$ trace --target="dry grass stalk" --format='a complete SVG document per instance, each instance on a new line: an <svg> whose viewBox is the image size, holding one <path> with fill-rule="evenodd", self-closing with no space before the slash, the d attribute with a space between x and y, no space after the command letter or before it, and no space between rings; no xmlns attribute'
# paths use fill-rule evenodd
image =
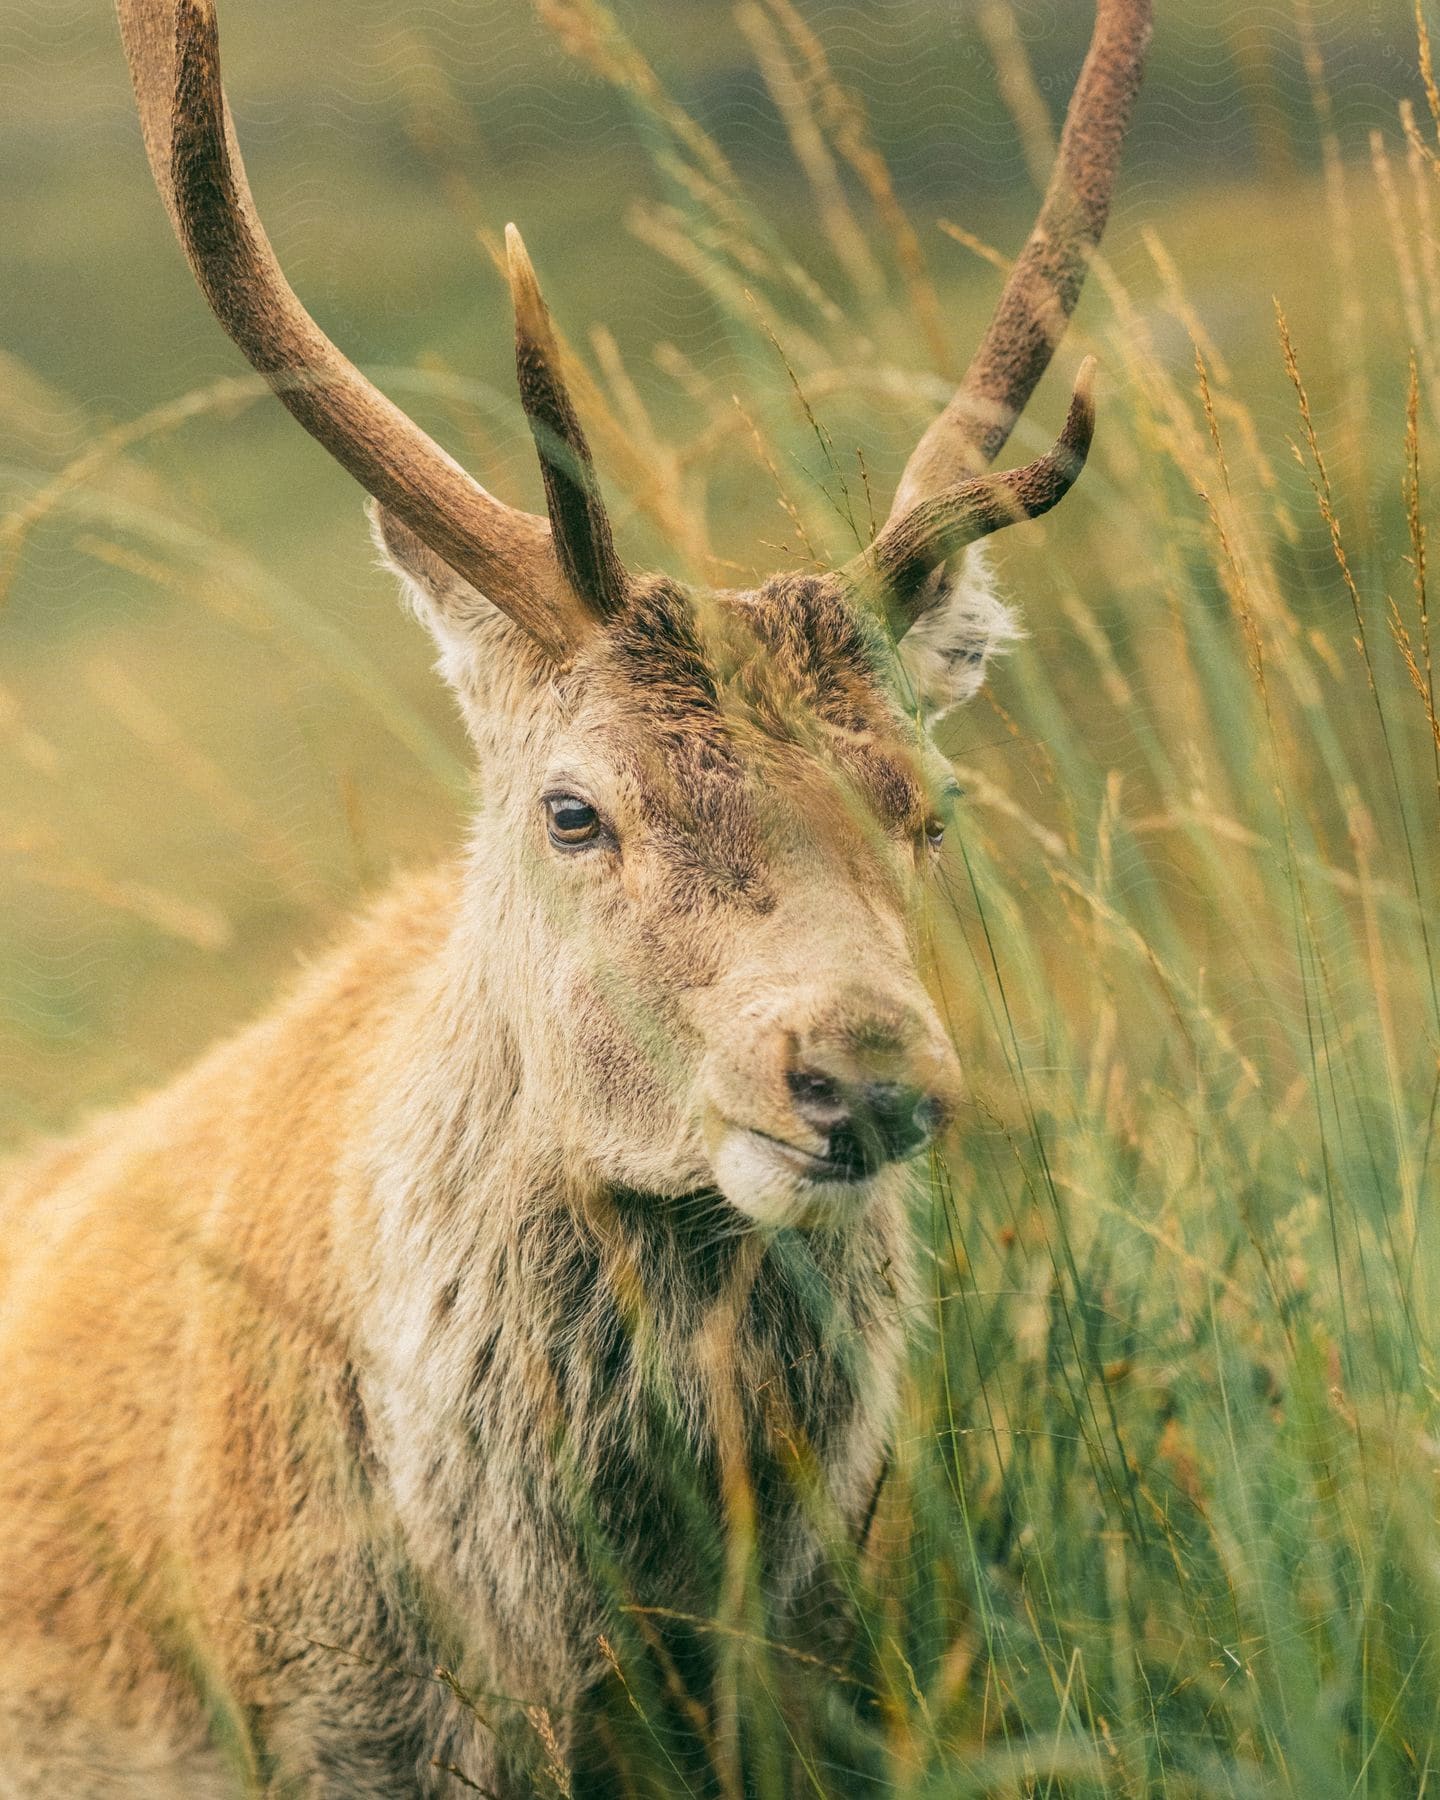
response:
<svg viewBox="0 0 1440 1800"><path fill-rule="evenodd" d="M1296 394L1306 443L1315 474L1311 482L1320 515L1328 531L1333 556L1350 600L1357 631L1357 645L1365 665L1371 693L1379 706L1379 697L1370 653L1361 597L1345 546L1336 509L1329 471L1318 440L1307 389L1300 370L1286 315L1277 301L1275 309L1285 368ZM1296 456L1303 468L1303 458L1296 447Z"/></svg>
<svg viewBox="0 0 1440 1800"><path fill-rule="evenodd" d="M30 725L17 694L0 682L0 741L16 760L40 775L52 779L61 773L65 765L65 758L49 739Z"/></svg>
<svg viewBox="0 0 1440 1800"><path fill-rule="evenodd" d="M754 213L747 213L740 201L717 188L702 172L666 150L655 151L655 163L697 207L707 244L729 257L741 271L755 279L783 283L828 326L863 345L867 341L858 333L852 311L849 315L782 243L775 241ZM766 238L763 246L757 239L757 230Z"/></svg>
<svg viewBox="0 0 1440 1800"><path fill-rule="evenodd" d="M1419 68L1430 113L1438 138L1440 138L1440 89L1437 85L1433 61L1432 48L1422 0L1414 0L1414 16L1417 38Z"/></svg>
<svg viewBox="0 0 1440 1800"><path fill-rule="evenodd" d="M80 895L104 908L134 917L166 935L206 952L217 953L233 942L233 926L223 910L214 904L179 898L141 880L111 876L80 861L60 854L57 843L37 832L10 838L2 848L16 860L15 868L23 877L54 891Z"/></svg>
<svg viewBox="0 0 1440 1800"><path fill-rule="evenodd" d="M1186 294L1175 262L1156 230L1148 226L1141 229L1141 239L1161 280L1167 306L1177 320L1184 326L1191 342L1200 350L1218 386L1228 388L1233 382L1229 366Z"/></svg>
<svg viewBox="0 0 1440 1800"><path fill-rule="evenodd" d="M1311 0L1293 0L1295 22L1313 110L1319 126L1329 244L1334 254L1339 304L1331 312L1331 333L1337 367L1346 370L1349 378L1344 412L1347 420L1346 464L1353 478L1364 481L1368 452L1361 423L1369 416L1369 385L1364 307L1357 275L1353 228L1345 163L1335 123L1334 108L1314 22Z"/></svg>
<svg viewBox="0 0 1440 1800"><path fill-rule="evenodd" d="M1431 338L1440 335L1440 244L1437 240L1433 190L1439 165L1433 151L1424 142L1417 123L1412 102L1407 98L1400 101L1399 114L1406 139L1407 163L1418 223L1416 238L1423 276L1422 293L1426 306Z"/></svg>
<svg viewBox="0 0 1440 1800"><path fill-rule="evenodd" d="M729 159L706 131L668 95L649 63L628 40L611 11L596 0L534 0L536 14L571 56L613 84L640 99L707 174L720 192L735 192L739 183Z"/></svg>
<svg viewBox="0 0 1440 1800"><path fill-rule="evenodd" d="M678 451L660 436L643 398L624 361L612 332L604 325L596 325L590 335L598 364L613 397L618 415L637 452L650 469L658 492L657 511L674 524L670 540L692 562L704 567L712 560L704 505L691 502L683 490L683 461Z"/></svg>
<svg viewBox="0 0 1440 1800"><path fill-rule="evenodd" d="M942 218L937 221L938 228L1005 276L1009 275L1014 261L966 228L948 219Z"/></svg>
<svg viewBox="0 0 1440 1800"><path fill-rule="evenodd" d="M627 213L627 228L640 241L682 270L713 298L722 311L733 318L743 318L750 312L763 319L771 335L787 344L788 353L800 364L812 366L829 360L817 339L792 321L782 319L771 303L732 271L723 258L713 254L712 246L698 241L689 222L675 208L635 203Z"/></svg>
<svg viewBox="0 0 1440 1800"><path fill-rule="evenodd" d="M150 410L136 418L95 435L84 450L38 488L27 501L0 522L0 606L4 603L24 544L35 527L103 471L140 443L166 435L202 416L232 415L270 391L264 381L255 376L229 377L187 393Z"/></svg>
<svg viewBox="0 0 1440 1800"><path fill-rule="evenodd" d="M861 182L892 245L910 303L935 367L947 377L956 373L944 328L942 311L918 237L895 191L889 168L873 144L862 104L835 76L824 47L791 0L765 0L808 67L822 122L842 159L848 163Z"/></svg>
<svg viewBox="0 0 1440 1800"><path fill-rule="evenodd" d="M131 735L164 759L167 772L196 796L206 817L220 821L275 875L283 891L293 900L312 905L316 897L314 877L288 840L275 831L257 806L240 791L216 762L191 741L184 728L174 720L113 656L97 655L87 661L81 674L85 688Z"/></svg>
<svg viewBox="0 0 1440 1800"><path fill-rule="evenodd" d="M1240 621L1252 672L1256 681L1273 741L1275 722L1266 675L1263 644L1251 605L1249 584L1245 564L1237 550L1224 512L1213 494L1202 490L1220 546L1230 594ZM1197 345L1194 352L1195 367L1203 409L1223 489L1227 497L1232 495L1230 476L1203 355Z"/></svg>
<svg viewBox="0 0 1440 1800"><path fill-rule="evenodd" d="M1413 346L1417 346L1433 417L1440 418L1440 389L1428 322L1422 305L1421 290L1412 247L1415 236L1405 219L1383 134L1377 128L1370 133L1370 155L1389 234L1406 326Z"/></svg>
<svg viewBox="0 0 1440 1800"><path fill-rule="evenodd" d="M857 546L862 547L871 540L863 535L855 517L844 469L836 457L832 437L818 419L797 373L781 345L769 332L762 319L761 326L784 370L789 384L807 424L838 487L838 497L822 486L822 492L853 538Z"/></svg>
<svg viewBox="0 0 1440 1800"><path fill-rule="evenodd" d="M1440 795L1440 720L1436 710L1428 599L1427 535L1421 508L1418 419L1418 376L1412 354L1406 412L1406 467L1402 487L1411 551L1412 583L1420 629L1420 654L1418 659L1407 627L1393 598L1388 603L1390 626L1412 685L1420 698L1433 742L1437 789Z"/></svg>
<svg viewBox="0 0 1440 1800"><path fill-rule="evenodd" d="M1054 158L1056 143L1052 122L1019 31L1010 0L984 0L976 12L975 23L991 57L1001 98L1017 129L1027 170L1035 188L1043 193Z"/></svg>
<svg viewBox="0 0 1440 1800"><path fill-rule="evenodd" d="M537 12L571 54L624 93L656 123L674 148L651 146L656 165L707 215L714 246L721 247L754 277L777 275L834 325L844 325L844 313L750 208L733 165L712 138L665 90L651 66L629 42L612 13L597 0L536 0Z"/></svg>
<svg viewBox="0 0 1440 1800"><path fill-rule="evenodd" d="M804 551L812 566L818 568L825 566L809 534L800 512L788 493L764 436L754 419L746 410L737 395L733 397L734 407L746 430L755 451L756 457L771 479L777 504L794 526ZM788 545L765 546L776 549L787 555L794 554Z"/></svg>
<svg viewBox="0 0 1440 1800"><path fill-rule="evenodd" d="M811 103L771 21L755 0L747 0L735 10L736 22L749 45L784 124L794 154L813 192L821 224L838 260L859 296L870 302L882 295L885 280L857 221Z"/></svg>

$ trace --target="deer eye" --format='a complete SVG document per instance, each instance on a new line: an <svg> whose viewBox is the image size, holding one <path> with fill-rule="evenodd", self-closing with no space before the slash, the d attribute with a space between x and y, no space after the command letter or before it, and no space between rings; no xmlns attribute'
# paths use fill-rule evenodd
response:
<svg viewBox="0 0 1440 1800"><path fill-rule="evenodd" d="M543 802L547 813L548 834L552 843L566 849L582 847L597 840L602 830L600 816L592 805L571 793L546 795Z"/></svg>
<svg viewBox="0 0 1440 1800"><path fill-rule="evenodd" d="M933 852L937 852L941 849L945 835L946 823L941 817L932 814L927 819L924 826L924 836L927 847Z"/></svg>

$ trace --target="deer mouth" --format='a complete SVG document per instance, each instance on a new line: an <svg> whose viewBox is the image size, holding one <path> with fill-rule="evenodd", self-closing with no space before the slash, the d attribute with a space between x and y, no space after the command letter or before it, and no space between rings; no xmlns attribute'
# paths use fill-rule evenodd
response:
<svg viewBox="0 0 1440 1800"><path fill-rule="evenodd" d="M718 1190L737 1211L762 1226L806 1228L854 1223L874 1203L879 1202L900 1165L894 1160L868 1156L861 1160L849 1154L836 1155L808 1148L764 1130L732 1122L723 1129L711 1152L713 1174Z"/></svg>
<svg viewBox="0 0 1440 1800"><path fill-rule="evenodd" d="M795 1032L760 1037L760 1049L770 1051L770 1066L757 1069L716 1059L703 1073L701 1132L716 1188L741 1214L778 1224L848 1220L902 1192L908 1179L905 1169L943 1133L958 1103L959 1071L947 1039L919 999L907 1010L890 1007L906 1030L903 1042L866 1042L853 1052L835 1029L830 1038L797 1046Z"/></svg>
<svg viewBox="0 0 1440 1800"><path fill-rule="evenodd" d="M877 1144L872 1146L861 1140L847 1138L838 1149L832 1148L823 1153L810 1151L788 1140L756 1128L740 1128L793 1173L812 1183L856 1187L868 1184L892 1159L885 1155Z"/></svg>

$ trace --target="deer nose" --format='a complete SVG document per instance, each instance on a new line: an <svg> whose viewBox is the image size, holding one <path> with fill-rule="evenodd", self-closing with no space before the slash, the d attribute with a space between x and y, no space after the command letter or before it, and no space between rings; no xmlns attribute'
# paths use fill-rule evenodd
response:
<svg viewBox="0 0 1440 1800"><path fill-rule="evenodd" d="M802 1064L789 1071L787 1081L795 1114L826 1140L824 1159L838 1180L866 1179L887 1164L916 1154L942 1129L950 1108L942 1098L910 1082L893 1079L846 1079L834 1071L810 1064Z"/></svg>

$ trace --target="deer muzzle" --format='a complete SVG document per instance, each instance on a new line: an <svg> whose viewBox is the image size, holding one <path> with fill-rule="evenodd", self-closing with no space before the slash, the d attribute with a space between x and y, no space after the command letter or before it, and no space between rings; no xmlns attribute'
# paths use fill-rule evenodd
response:
<svg viewBox="0 0 1440 1800"><path fill-rule="evenodd" d="M828 1222L860 1209L899 1165L918 1156L946 1129L958 1105L959 1073L956 1057L928 998L919 990L902 1000L851 986L836 994L796 993L741 1014L742 1034L708 1059L706 1137L718 1186L735 1207L763 1224Z"/></svg>

